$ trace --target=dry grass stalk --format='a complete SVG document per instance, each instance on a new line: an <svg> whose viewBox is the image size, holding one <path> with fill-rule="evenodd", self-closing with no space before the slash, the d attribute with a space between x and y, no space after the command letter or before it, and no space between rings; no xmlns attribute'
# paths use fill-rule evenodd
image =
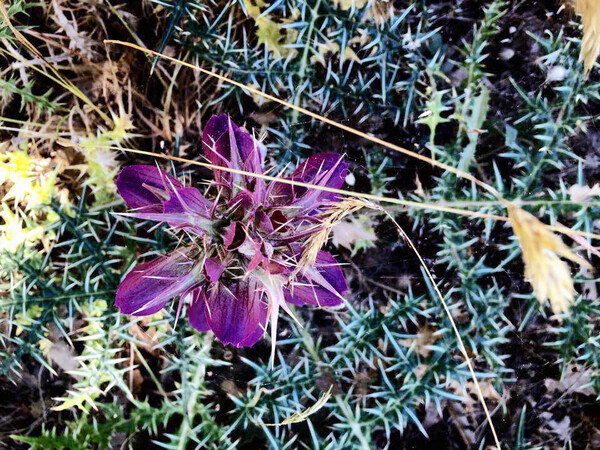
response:
<svg viewBox="0 0 600 450"><path fill-rule="evenodd" d="M339 129L387 148L394 151L424 162L428 163L435 167L445 170L473 183L489 192L497 198L502 199L501 195L494 187L470 174L445 163L441 162L391 143L370 134L351 127L316 113L297 105L288 102L273 95L264 92L251 86L231 79L227 77L201 67L164 54L144 48L132 43L118 40L107 39L103 41L105 45L114 44L129 47L150 55L156 56L172 62L192 69L261 97L265 99L282 105L302 114Z"/></svg>
<svg viewBox="0 0 600 450"><path fill-rule="evenodd" d="M581 48L580 59L584 64L585 70L585 74L586 80L600 54L600 0L573 0L573 6L576 13L582 17L583 27L583 36Z"/></svg>
<svg viewBox="0 0 600 450"><path fill-rule="evenodd" d="M570 304L574 301L576 292L570 269L567 263L559 258L562 257L592 270L592 266L588 262L571 251L558 236L553 233L548 227L531 214L514 205L510 205L508 209L510 221L515 234L519 240L525 265L525 278L528 279L538 300L542 305L548 298L554 314L568 314Z"/></svg>
<svg viewBox="0 0 600 450"><path fill-rule="evenodd" d="M139 46L129 42L108 39L103 42L107 45L112 44L133 48L146 54L153 55L200 72L206 75L277 103L327 124L397 152L425 162L454 174L459 177L469 181L486 190L500 200L502 204L508 207L510 203L493 187L470 174L449 165L412 151L406 149L376 137L328 118L264 92L201 67ZM290 180L283 181L275 177L241 171L230 170L230 172L257 177L272 181L278 181L340 194L360 197L376 201L383 201L400 205L424 208L422 203L384 197L367 194L361 194L297 182ZM462 214L473 217L490 218L494 220L507 221L507 217L495 216L474 212L461 211L454 208L444 207L447 212ZM549 229L565 234L567 231L574 234L595 239L600 239L600 235L576 230L567 230L563 227L548 226ZM179 160L169 155L161 155L134 149L126 149L131 152L174 160ZM184 160L183 162L209 167L209 165L195 161ZM442 210L441 206L436 206L436 210ZM119 148L118 150L127 150Z"/></svg>
<svg viewBox="0 0 600 450"><path fill-rule="evenodd" d="M112 121L109 116L105 113L86 95L71 81L61 74L59 70L43 56L43 54L30 42L24 36L11 22L10 17L6 8L4 0L0 0L0 23L8 27L16 38L30 53L34 55L42 61L41 66L32 65L31 68L39 72L55 82L71 93L82 101L102 118L106 124L111 125ZM28 62L18 53L10 53L12 57L22 62Z"/></svg>
<svg viewBox="0 0 600 450"><path fill-rule="evenodd" d="M175 156L136 149L106 145L98 147L153 157L212 169L216 169L231 173L262 179L267 181L276 182L323 191L356 198L378 202L397 205L404 207L425 210L446 212L472 218L486 219L503 222L509 222L508 217L451 207L444 203L410 201L393 197L388 197L333 188L279 177L240 170ZM547 225L547 229L571 236L571 235L600 240L600 234L585 231L569 229L563 226L553 225ZM79 147L79 143L60 138L57 142L61 145L68 147ZM502 204L506 206L511 203L503 199Z"/></svg>

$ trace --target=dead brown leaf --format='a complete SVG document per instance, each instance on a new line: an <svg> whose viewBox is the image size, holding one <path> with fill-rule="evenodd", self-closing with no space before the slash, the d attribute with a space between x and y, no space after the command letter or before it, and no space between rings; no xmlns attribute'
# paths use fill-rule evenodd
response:
<svg viewBox="0 0 600 450"><path fill-rule="evenodd" d="M337 247L343 247L353 251L355 244L359 244L363 248L372 247L378 238L374 233L372 219L366 215L361 215L358 217L347 221L343 221L335 225L332 230L332 243Z"/></svg>
<svg viewBox="0 0 600 450"><path fill-rule="evenodd" d="M572 185L568 190L570 197L573 202L584 202L595 196L600 196L600 184L596 184L591 187L583 185Z"/></svg>
<svg viewBox="0 0 600 450"><path fill-rule="evenodd" d="M553 393L556 392L560 393L569 392L578 393L584 395L596 395L594 388L590 385L592 373L592 369L584 369L584 367L578 364L570 364L567 368L566 373L562 380L546 379L544 383L549 392Z"/></svg>
<svg viewBox="0 0 600 450"><path fill-rule="evenodd" d="M420 355L425 358L429 356L432 350L430 346L440 339L441 335L439 332L426 325L418 331L415 338L400 339L398 342L402 346L410 348L414 346L415 351Z"/></svg>

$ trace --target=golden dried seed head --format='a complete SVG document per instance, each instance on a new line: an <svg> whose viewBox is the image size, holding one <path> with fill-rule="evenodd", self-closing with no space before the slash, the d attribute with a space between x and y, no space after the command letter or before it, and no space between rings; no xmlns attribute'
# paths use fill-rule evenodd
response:
<svg viewBox="0 0 600 450"><path fill-rule="evenodd" d="M548 299L555 314L567 314L570 305L573 301L576 293L570 269L567 263L559 258L563 257L586 267L592 268L588 262L574 253L544 224L531 214L514 205L510 205L508 209L510 221L516 236L519 240L525 265L525 276L533 287L535 295L542 304Z"/></svg>
<svg viewBox="0 0 600 450"><path fill-rule="evenodd" d="M593 68L595 62L600 54L600 0L573 0L572 3L576 13L582 17L583 27L583 34L580 57L580 61L584 62L586 79Z"/></svg>

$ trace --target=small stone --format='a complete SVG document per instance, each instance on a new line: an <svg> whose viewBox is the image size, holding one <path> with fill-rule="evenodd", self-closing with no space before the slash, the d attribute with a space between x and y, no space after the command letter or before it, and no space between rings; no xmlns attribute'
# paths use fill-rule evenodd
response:
<svg viewBox="0 0 600 450"><path fill-rule="evenodd" d="M513 49L507 48L505 48L501 50L499 54L502 59L506 61L510 60L515 55L515 51Z"/></svg>
<svg viewBox="0 0 600 450"><path fill-rule="evenodd" d="M345 179L345 183L349 185L350 186L354 186L356 181L355 177L353 173L349 172Z"/></svg>
<svg viewBox="0 0 600 450"><path fill-rule="evenodd" d="M561 66L555 66L551 67L547 74L547 76L546 81L549 82L560 81L564 80L567 74L567 70L565 67Z"/></svg>

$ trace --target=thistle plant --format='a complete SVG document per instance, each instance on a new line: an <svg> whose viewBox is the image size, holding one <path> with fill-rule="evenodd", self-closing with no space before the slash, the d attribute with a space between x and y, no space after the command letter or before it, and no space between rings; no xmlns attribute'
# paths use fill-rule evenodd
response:
<svg viewBox="0 0 600 450"><path fill-rule="evenodd" d="M237 347L252 346L262 335L270 321L272 347L271 364L274 360L278 317L280 308L293 316L288 304L302 305L335 306L342 304L347 287L342 271L331 254L317 248L311 239L329 226L319 215L325 209L331 207L338 199L338 195L279 182L267 183L248 174L263 174L264 147L247 132L235 125L227 115L212 116L205 127L202 139L205 157L212 163L214 179L203 194L196 188L186 186L160 169L150 166L130 166L123 169L116 180L119 193L134 212L130 213L133 217L163 222L189 235L191 242L166 255L137 266L125 278L117 291L116 304L124 314L149 315L161 310L169 299L179 295L181 299L189 298L188 320L194 328L202 332L212 330L220 341ZM291 174L290 180L338 189L344 182L348 166L340 155L325 153L310 157ZM308 262L302 255L314 253L314 257Z"/></svg>
<svg viewBox="0 0 600 450"><path fill-rule="evenodd" d="M491 437L473 390L478 379L504 448L549 448L556 438L544 436L548 413L580 418L581 406L600 389L598 328L599 300L584 258L594 263L591 236L597 237L597 164L592 123L600 85L587 79L576 57L581 52L589 71L597 52L595 1L572 1L582 15L584 38L581 47L572 13L558 13L554 2L482 2L319 0L265 2L261 0L154 0L132 8L133 3L52 1L40 8L17 0L6 4L20 37L9 27L0 28L4 57L18 60L1 71L0 102L2 137L0 179L25 155L67 161L67 170L8 178L0 226L3 285L0 375L20 396L37 377L32 396L3 413L13 441L36 448L139 447L149 441L162 448L400 448L424 442L435 448L485 447ZM331 119L328 128L251 90L214 82L197 71L132 56L129 51L101 41L119 38L175 57ZM202 128L204 155L214 172L206 185L191 171L194 183L153 166L135 166L118 150L153 149L154 154L195 163ZM394 200L403 209L389 212L413 239L433 277L420 270L380 209L357 218L346 216L362 208L363 194ZM342 219L378 238L374 247L357 242L334 257L322 250L332 226ZM587 382L552 398L530 383L570 374L575 366ZM259 125L272 137L263 143L233 124L233 119ZM319 147L349 155L319 154L309 158L285 180L286 164L303 158ZM352 199L317 190L342 186L348 160ZM269 327L278 350L276 368L260 338ZM43 427L28 411L40 397L45 403ZM579 421L567 446L593 434ZM580 249L552 234L563 222ZM59 348L68 348L72 367L65 369L54 356ZM79 205L70 207L56 201L65 186ZM519 38L516 56L527 64L525 71L506 55ZM494 185L497 195L479 191L473 177ZM406 146L424 165L392 152ZM590 192L583 201L574 199L573 183ZM353 299L334 312L298 305L334 306ZM332 120L364 133L359 136L332 124ZM515 21L524 12L544 19ZM132 211L123 213L117 189ZM176 308L157 311L179 296ZM224 343L241 349L222 348L208 331ZM343 276L336 260L349 262ZM37 54L22 38L35 39ZM467 358L476 370L472 377L464 363ZM34 425L23 429L20 416ZM469 356L460 357L460 340Z"/></svg>

